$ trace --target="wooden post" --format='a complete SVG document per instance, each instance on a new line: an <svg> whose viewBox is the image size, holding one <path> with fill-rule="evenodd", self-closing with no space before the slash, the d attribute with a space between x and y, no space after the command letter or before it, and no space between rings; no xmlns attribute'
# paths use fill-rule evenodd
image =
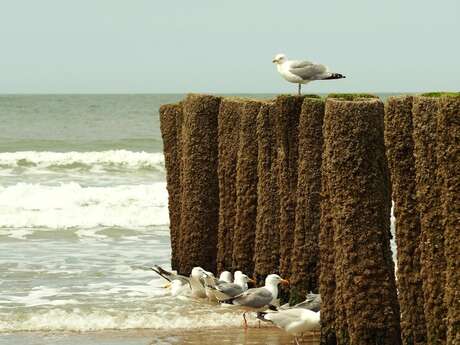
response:
<svg viewBox="0 0 460 345"><path fill-rule="evenodd" d="M396 220L397 266L397 274L398 296L401 312L402 343L406 345L425 344L427 339L424 312L424 307L422 281L420 274L420 219L417 207L416 196L414 150L412 116L413 96L401 96L399 97L391 97L387 100L385 115L385 140L392 184L392 198L394 202L394 213Z"/></svg>
<svg viewBox="0 0 460 345"><path fill-rule="evenodd" d="M162 135L164 152L166 173L168 196L168 206L170 222L171 254L171 265L172 269L180 271L180 256L181 250L179 244L180 244L181 200L181 183L180 179L181 165L181 137L182 103L170 104L162 105L159 110L160 116L160 126Z"/></svg>
<svg viewBox="0 0 460 345"><path fill-rule="evenodd" d="M258 177L257 196L257 217L256 232L254 250L254 273L257 281L262 282L269 273L279 273L279 201L276 166L276 143L274 129L274 120L270 113L271 104L263 104L257 116L258 167L257 168Z"/></svg>
<svg viewBox="0 0 460 345"><path fill-rule="evenodd" d="M256 231L257 211L257 193L258 179L257 175L258 153L258 144L256 139L257 131L257 118L262 102L258 101L247 101L242 107L239 132L239 142L237 160L236 189L236 222L234 231L233 246L233 269L238 269L249 275L253 275L254 271L254 247Z"/></svg>
<svg viewBox="0 0 460 345"><path fill-rule="evenodd" d="M440 183L438 183L437 172L438 167L436 153L437 116L440 104L440 97L415 96L413 107L413 132L415 159L417 196L417 201L421 224L421 272L423 281L425 318L426 322L428 345L442 345L446 343L446 306L444 302L445 277L446 263L444 252L444 230L441 219Z"/></svg>
<svg viewBox="0 0 460 345"><path fill-rule="evenodd" d="M219 160L218 165L219 187L219 223L218 238L217 261L217 268L219 272L226 270L233 270L232 258L233 254L233 250L234 230L236 218L236 185L237 163L237 157L239 138L239 130L240 116L242 109L244 103L240 100L232 98L224 98L220 105L218 127L218 152Z"/></svg>
<svg viewBox="0 0 460 345"><path fill-rule="evenodd" d="M328 97L324 120L324 158L323 162L326 166L326 181L333 229L335 280L335 333L338 344L366 344L401 345L398 303L394 275L394 268L390 246L390 211L391 205L389 181L383 134L383 104L379 99L360 96L336 96Z"/></svg>
<svg viewBox="0 0 460 345"><path fill-rule="evenodd" d="M319 287L319 240L320 218L321 169L323 138L322 131L324 112L324 101L318 97L306 97L303 102L300 117L298 135L298 171L297 198L295 216L294 247L291 262L292 273L290 277L291 287L291 303L303 301L307 292L313 291L317 294Z"/></svg>
<svg viewBox="0 0 460 345"><path fill-rule="evenodd" d="M218 126L218 117L220 98L212 96L192 94L187 96L184 102L182 125L182 179L181 183L182 188L181 227L182 236L180 246L182 250L181 257L181 273L188 274L194 266L200 266L207 270L215 272L216 268L219 197L217 168L218 158L217 142Z"/></svg>

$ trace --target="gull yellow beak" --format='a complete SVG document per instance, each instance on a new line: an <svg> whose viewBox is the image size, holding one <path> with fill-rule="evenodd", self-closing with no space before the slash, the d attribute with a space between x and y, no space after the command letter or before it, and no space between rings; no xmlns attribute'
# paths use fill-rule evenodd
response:
<svg viewBox="0 0 460 345"><path fill-rule="evenodd" d="M249 279L248 282L255 284L257 283L255 279Z"/></svg>
<svg viewBox="0 0 460 345"><path fill-rule="evenodd" d="M166 288L170 288L172 284L170 283L166 283L168 284L163 285L163 288L168 289Z"/></svg>
<svg viewBox="0 0 460 345"><path fill-rule="evenodd" d="M284 285L289 285L290 284L288 280L282 279L281 279L280 283Z"/></svg>

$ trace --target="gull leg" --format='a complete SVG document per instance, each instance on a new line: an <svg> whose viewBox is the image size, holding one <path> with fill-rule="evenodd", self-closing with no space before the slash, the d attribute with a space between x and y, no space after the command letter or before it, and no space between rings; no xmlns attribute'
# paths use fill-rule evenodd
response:
<svg viewBox="0 0 460 345"><path fill-rule="evenodd" d="M294 336L294 341L296 345L300 345L300 343L298 341L297 336Z"/></svg>
<svg viewBox="0 0 460 345"><path fill-rule="evenodd" d="M248 326L246 316L245 317L246 312L243 313L244 325L244 329L247 330Z"/></svg>
<svg viewBox="0 0 460 345"><path fill-rule="evenodd" d="M298 95L301 95L301 85L299 82L298 87Z"/></svg>

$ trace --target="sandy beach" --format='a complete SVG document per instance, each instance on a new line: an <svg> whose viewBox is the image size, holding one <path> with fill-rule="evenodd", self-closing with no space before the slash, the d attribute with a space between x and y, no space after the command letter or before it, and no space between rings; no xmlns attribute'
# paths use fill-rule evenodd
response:
<svg viewBox="0 0 460 345"><path fill-rule="evenodd" d="M267 345L282 345L294 343L294 338L278 328L272 327L264 327L260 328L250 328L246 331L242 328L223 328L167 331L155 330L104 331L92 332L25 332L5 333L0 335L0 345L8 345L12 344L19 345L40 345L44 344L51 345L68 345L73 344L96 345L149 345L198 344ZM301 338L301 344L308 345L314 345L319 344L319 339L318 335L306 335Z"/></svg>

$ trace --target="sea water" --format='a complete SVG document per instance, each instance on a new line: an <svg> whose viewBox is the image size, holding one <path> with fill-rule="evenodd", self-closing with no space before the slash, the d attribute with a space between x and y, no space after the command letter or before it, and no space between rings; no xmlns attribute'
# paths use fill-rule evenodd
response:
<svg viewBox="0 0 460 345"><path fill-rule="evenodd" d="M185 299L169 297L163 281L147 268L155 263L170 269L170 249L165 171L158 111L159 105L178 101L184 95L14 95L0 97L0 335L24 331L45 332L191 328L240 326L241 313Z"/></svg>

